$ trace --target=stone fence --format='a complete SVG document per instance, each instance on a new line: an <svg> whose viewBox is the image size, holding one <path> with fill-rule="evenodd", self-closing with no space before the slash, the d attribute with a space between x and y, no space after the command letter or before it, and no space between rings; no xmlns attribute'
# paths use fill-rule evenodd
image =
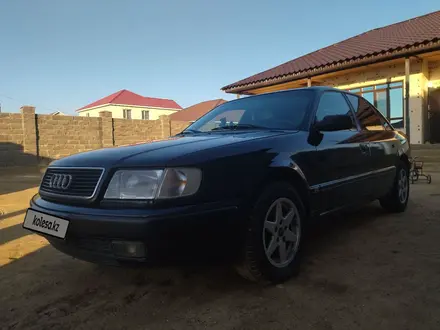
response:
<svg viewBox="0 0 440 330"><path fill-rule="evenodd" d="M100 112L100 117L93 117L41 115L35 113L35 107L25 106L20 109L22 113L0 113L0 166L22 166L45 165L52 160L80 152L107 147L118 146L166 138L179 132L189 125L189 122L182 122L170 121L169 116L162 116L157 120L139 120L113 119L111 112L106 111Z"/></svg>

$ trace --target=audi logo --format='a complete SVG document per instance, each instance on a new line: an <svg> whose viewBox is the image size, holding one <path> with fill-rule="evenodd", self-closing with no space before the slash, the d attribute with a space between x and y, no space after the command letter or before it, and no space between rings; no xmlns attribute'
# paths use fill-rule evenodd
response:
<svg viewBox="0 0 440 330"><path fill-rule="evenodd" d="M58 189L67 190L71 184L72 182L72 175L68 174L53 174L50 179L49 183L49 187L51 188Z"/></svg>

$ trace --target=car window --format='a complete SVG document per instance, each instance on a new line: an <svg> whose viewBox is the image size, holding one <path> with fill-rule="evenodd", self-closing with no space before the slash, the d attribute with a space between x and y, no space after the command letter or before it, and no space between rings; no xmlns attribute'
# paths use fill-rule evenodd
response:
<svg viewBox="0 0 440 330"><path fill-rule="evenodd" d="M205 126L203 126L203 131L209 131L218 127L237 125L241 120L245 111L242 109L232 109L222 112L223 113L217 115L214 119L208 122L207 122Z"/></svg>
<svg viewBox="0 0 440 330"><path fill-rule="evenodd" d="M315 96L314 92L310 90L298 90L296 91L288 91L243 98L222 104L193 123L193 124L186 129L197 132L205 132L225 128L255 127L269 129L300 129L308 116L310 106Z"/></svg>
<svg viewBox="0 0 440 330"><path fill-rule="evenodd" d="M391 129L386 121L370 103L364 99L364 98L349 94L347 96L355 111L356 117L360 124L361 128L366 130L373 131L381 131Z"/></svg>
<svg viewBox="0 0 440 330"><path fill-rule="evenodd" d="M316 116L316 121L318 122L323 120L327 116L341 115L345 115L349 116L352 120L353 124L353 128L357 128L354 121L352 112L346 100L342 94L338 92L327 92L322 95L317 109Z"/></svg>

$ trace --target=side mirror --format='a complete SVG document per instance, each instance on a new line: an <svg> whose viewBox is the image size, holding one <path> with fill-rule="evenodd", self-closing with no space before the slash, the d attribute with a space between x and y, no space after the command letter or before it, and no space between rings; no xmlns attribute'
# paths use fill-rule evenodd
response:
<svg viewBox="0 0 440 330"><path fill-rule="evenodd" d="M319 131L335 131L352 129L354 126L352 119L349 115L328 115L330 116L325 116L322 120L317 122L314 124L314 128Z"/></svg>

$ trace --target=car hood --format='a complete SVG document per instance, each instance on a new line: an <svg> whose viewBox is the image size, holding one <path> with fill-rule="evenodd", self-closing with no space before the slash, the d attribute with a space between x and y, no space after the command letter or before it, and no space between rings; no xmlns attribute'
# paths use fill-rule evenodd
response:
<svg viewBox="0 0 440 330"><path fill-rule="evenodd" d="M85 167L99 167L108 168L118 166L126 167L147 166L165 166L170 165L171 161L180 158L202 151L209 149L227 146L254 140L276 136L287 133L282 131L268 131L256 131L215 133L209 134L197 134L186 136L177 136L161 140L111 148L106 148L77 154L52 162L50 166Z"/></svg>

